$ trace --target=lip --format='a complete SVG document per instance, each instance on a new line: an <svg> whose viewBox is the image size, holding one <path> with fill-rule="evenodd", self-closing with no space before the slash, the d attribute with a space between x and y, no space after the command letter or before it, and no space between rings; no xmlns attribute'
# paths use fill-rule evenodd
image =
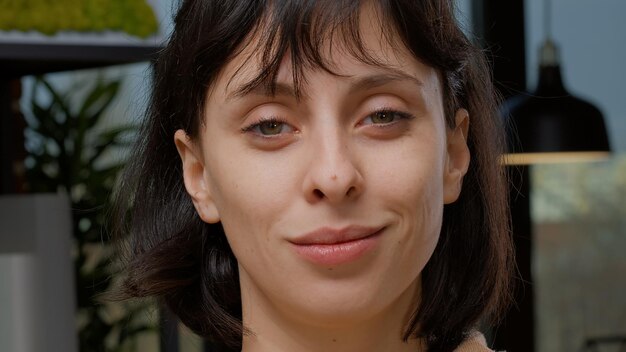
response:
<svg viewBox="0 0 626 352"><path fill-rule="evenodd" d="M350 226L340 229L336 229L324 227L290 240L296 253L306 260L315 264L328 266L342 264L354 261L358 259L375 248L379 241L380 236L385 227L375 227Z"/></svg>

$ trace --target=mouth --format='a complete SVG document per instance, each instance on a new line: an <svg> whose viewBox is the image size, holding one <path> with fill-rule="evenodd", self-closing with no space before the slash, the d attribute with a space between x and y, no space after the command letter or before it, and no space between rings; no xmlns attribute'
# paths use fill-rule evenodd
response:
<svg viewBox="0 0 626 352"><path fill-rule="evenodd" d="M355 261L374 249L377 245L385 227L371 227L351 226L341 229L321 228L289 241L297 254L304 259L317 265L330 266L343 264Z"/></svg>

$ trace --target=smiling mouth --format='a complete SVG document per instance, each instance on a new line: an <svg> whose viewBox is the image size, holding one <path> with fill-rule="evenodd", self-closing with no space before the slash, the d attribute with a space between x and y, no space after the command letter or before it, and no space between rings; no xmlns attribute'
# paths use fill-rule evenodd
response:
<svg viewBox="0 0 626 352"><path fill-rule="evenodd" d="M378 244L385 227L374 228L368 227L350 227L339 230L335 230L327 228L320 229L307 234L301 237L290 241L296 253L302 258L317 265L330 266L344 264L355 261L374 249Z"/></svg>

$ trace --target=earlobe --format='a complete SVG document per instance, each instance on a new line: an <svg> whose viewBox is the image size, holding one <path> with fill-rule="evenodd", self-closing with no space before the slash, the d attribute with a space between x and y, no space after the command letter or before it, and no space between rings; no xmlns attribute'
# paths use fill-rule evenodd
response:
<svg viewBox="0 0 626 352"><path fill-rule="evenodd" d="M187 192L190 196L198 214L203 221L209 223L216 223L220 221L219 213L213 200L211 190L205 177L205 166L200 152L197 147L184 130L177 130L174 137L176 147L182 162L182 167L184 183Z"/></svg>
<svg viewBox="0 0 626 352"><path fill-rule="evenodd" d="M463 109L458 109L455 115L455 128L448 131L447 138L447 153L446 164L444 168L444 204L449 204L455 202L458 198L461 191L463 179L468 170L471 157L467 143L467 139L469 128L469 114L467 110Z"/></svg>

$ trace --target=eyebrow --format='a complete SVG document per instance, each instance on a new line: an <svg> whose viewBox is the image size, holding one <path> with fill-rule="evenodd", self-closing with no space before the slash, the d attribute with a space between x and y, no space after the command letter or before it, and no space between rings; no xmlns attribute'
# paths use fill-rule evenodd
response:
<svg viewBox="0 0 626 352"><path fill-rule="evenodd" d="M397 82L407 81L420 87L423 86L423 82L416 77L401 70L390 68L384 68L385 72L354 78L350 78L351 81L349 91L349 95L356 92L369 90L392 83ZM291 84L277 82L271 85L261 84L250 86L250 83L244 83L235 90L227 95L226 100L234 100L243 98L250 95L269 97L282 96L297 97L295 89Z"/></svg>
<svg viewBox="0 0 626 352"><path fill-rule="evenodd" d="M423 86L423 82L416 77L401 70L390 68L385 68L386 73L375 74L357 78L351 84L349 92L352 93L359 91L364 91L372 89L392 83L398 82L407 81L421 87Z"/></svg>

